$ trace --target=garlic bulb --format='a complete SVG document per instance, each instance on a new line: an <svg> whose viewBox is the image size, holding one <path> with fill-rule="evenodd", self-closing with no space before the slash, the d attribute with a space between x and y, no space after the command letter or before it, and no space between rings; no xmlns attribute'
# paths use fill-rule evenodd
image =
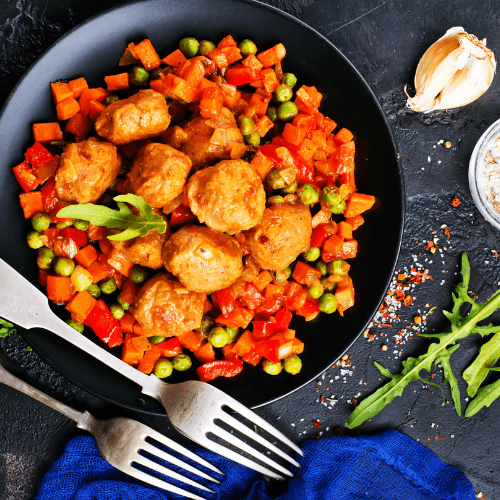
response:
<svg viewBox="0 0 500 500"><path fill-rule="evenodd" d="M415 78L416 96L410 97L405 89L408 99L407 104L412 110L424 112L461 107L477 99L490 87L496 68L496 62L493 52L486 47L486 40L481 41L473 35L466 33L462 27L455 27L450 29L425 52L417 67Z"/></svg>

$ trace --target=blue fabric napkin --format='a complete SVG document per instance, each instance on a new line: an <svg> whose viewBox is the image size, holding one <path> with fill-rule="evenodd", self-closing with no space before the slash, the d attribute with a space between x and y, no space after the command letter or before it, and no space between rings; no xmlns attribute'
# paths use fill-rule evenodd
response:
<svg viewBox="0 0 500 500"><path fill-rule="evenodd" d="M353 437L337 436L316 440L309 440L301 445L305 456L299 459L302 468L291 470L296 476L288 482L285 492L276 497L271 497L267 491L267 482L261 474L219 456L205 449L192 447L197 454L217 467L225 473L224 477L211 473L222 482L219 486L184 471L183 474L215 490L216 494L210 494L173 481L177 485L210 500L327 500L475 500L473 486L462 472L444 463L430 450L397 431L389 430L377 435ZM53 465L44 478L35 500L165 500L183 498L164 490L160 490L135 480L110 466L100 455L94 440L88 436L78 436L69 442L64 453Z"/></svg>

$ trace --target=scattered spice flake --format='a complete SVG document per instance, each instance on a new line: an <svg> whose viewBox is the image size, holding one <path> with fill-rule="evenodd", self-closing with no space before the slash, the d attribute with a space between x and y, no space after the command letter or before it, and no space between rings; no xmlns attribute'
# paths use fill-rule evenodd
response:
<svg viewBox="0 0 500 500"><path fill-rule="evenodd" d="M434 246L434 242L429 240L424 247L427 251L428 250L432 247Z"/></svg>
<svg viewBox="0 0 500 500"><path fill-rule="evenodd" d="M486 498L482 492L480 492L476 494L476 498L483 500L485 500L485 498Z"/></svg>
<svg viewBox="0 0 500 500"><path fill-rule="evenodd" d="M313 424L314 426L320 428L321 428L321 425L319 421L315 420L314 419Z"/></svg>
<svg viewBox="0 0 500 500"><path fill-rule="evenodd" d="M498 258L499 254L496 250L492 250L491 253L492 257L497 258Z"/></svg>
<svg viewBox="0 0 500 500"><path fill-rule="evenodd" d="M449 238L450 240L450 232L448 228L445 228L443 232L444 232L444 233L448 240Z"/></svg>
<svg viewBox="0 0 500 500"><path fill-rule="evenodd" d="M388 346L384 344L384 345L381 346L381 350L383 351L387 351L388 350Z"/></svg>
<svg viewBox="0 0 500 500"><path fill-rule="evenodd" d="M460 199L456 196L452 199L451 204L452 206L456 208L457 207L460 205Z"/></svg>
<svg viewBox="0 0 500 500"><path fill-rule="evenodd" d="M397 279L400 281L404 281L406 277L406 275L402 273L401 273L397 275Z"/></svg>
<svg viewBox="0 0 500 500"><path fill-rule="evenodd" d="M447 141L444 143L444 147L448 149L452 147L452 145L451 141Z"/></svg>
<svg viewBox="0 0 500 500"><path fill-rule="evenodd" d="M411 304L413 301L413 297L409 294L405 296L403 301L403 305L407 306Z"/></svg>

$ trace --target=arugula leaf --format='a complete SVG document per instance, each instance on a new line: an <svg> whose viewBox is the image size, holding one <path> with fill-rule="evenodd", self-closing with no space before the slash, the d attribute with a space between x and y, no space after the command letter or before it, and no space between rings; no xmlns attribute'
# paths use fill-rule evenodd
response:
<svg viewBox="0 0 500 500"><path fill-rule="evenodd" d="M497 290L485 303L477 303L467 294L470 277L470 268L467 253L462 253L462 282L458 284L452 296L454 304L451 312L443 311L444 315L451 321L451 332L434 334L420 335L422 336L438 338L439 342L431 344L426 353L416 358L410 357L403 361L403 369L400 374L393 375L387 370L381 371L385 375L390 375L391 380L360 403L351 414L346 424L347 428L354 428L378 413L397 396L401 396L405 387L414 380L422 380L419 373L423 370L431 371L433 365L441 363L445 372L445 381L450 384L453 399L457 407L457 412L460 412L460 405L456 403L460 398L457 380L452 373L449 363L450 356L459 346L458 341L474 333L478 333L483 336L500 330L500 328L491 325L483 326L476 325L490 316L494 311L500 307L500 290ZM465 303L471 304L469 313L462 317L460 310Z"/></svg>
<svg viewBox="0 0 500 500"><path fill-rule="evenodd" d="M118 229L125 229L122 232L108 237L108 239L116 241L125 241L140 236L146 236L149 231L156 230L161 234L165 233L166 229L166 222L161 216L154 214L152 208L146 203L142 197L130 193L128 194L115 196L113 199L117 202L119 210L114 210L105 206L93 204L91 203L67 206L58 211L57 216L63 218L73 218L85 220L95 225ZM129 203L138 209L138 215L135 215L125 203Z"/></svg>
<svg viewBox="0 0 500 500"><path fill-rule="evenodd" d="M489 407L500 395L500 379L495 382L485 386L479 389L475 398L469 404L465 412L465 416L468 417L472 416L475 414L485 406Z"/></svg>
<svg viewBox="0 0 500 500"><path fill-rule="evenodd" d="M13 324L1 318L0 319L0 338L2 338L8 336L12 333L16 331L16 329Z"/></svg>

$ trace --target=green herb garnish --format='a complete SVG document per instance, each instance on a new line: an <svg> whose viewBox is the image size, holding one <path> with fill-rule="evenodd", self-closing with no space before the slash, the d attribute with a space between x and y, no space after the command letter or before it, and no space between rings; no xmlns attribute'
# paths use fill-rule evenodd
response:
<svg viewBox="0 0 500 500"><path fill-rule="evenodd" d="M8 336L12 333L16 331L16 329L13 324L1 318L0 319L0 338L2 338Z"/></svg>
<svg viewBox="0 0 500 500"><path fill-rule="evenodd" d="M119 210L114 210L105 206L91 203L67 206L58 211L57 216L61 218L74 218L88 221L92 224L109 228L120 229L125 229L122 232L108 237L108 239L116 241L125 241L140 236L146 236L149 231L156 230L161 234L165 233L166 229L166 222L161 216L154 214L152 208L146 203L142 197L132 194L124 194L112 198L117 202ZM139 215L135 215L125 203L129 203L137 208Z"/></svg>
<svg viewBox="0 0 500 500"><path fill-rule="evenodd" d="M413 381L419 380L427 384L430 382L421 378L420 374L422 370L431 371L433 365L441 364L444 371L444 381L449 384L457 413L461 415L460 400L460 394L457 380L451 369L450 362L450 356L459 346L458 341L474 333L478 333L482 336L500 332L500 326L486 325L480 326L476 325L490 316L500 307L500 290L497 290L485 303L477 303L467 294L470 276L470 269L467 253L462 253L462 282L457 285L455 292L452 296L454 304L452 312L443 311L444 315L448 318L451 324L451 332L447 333L427 334L421 336L438 338L439 342L431 344L426 353L416 358L410 357L403 361L403 369L400 374L394 374L377 363L375 364L382 374L391 380L360 403L352 413L345 426L349 428L354 428L378 413L397 396L401 396L405 387ZM489 342L484 345L478 358L465 372L469 372L470 386L477 388L490 368L486 368L486 362L490 367L499 357L491 355L490 348L497 345L500 340L496 334ZM476 397L469 405L465 415L469 416L475 413L485 405L489 406L493 400L500 395L500 380L479 390ZM462 317L460 310L464 304L470 304L470 311Z"/></svg>

